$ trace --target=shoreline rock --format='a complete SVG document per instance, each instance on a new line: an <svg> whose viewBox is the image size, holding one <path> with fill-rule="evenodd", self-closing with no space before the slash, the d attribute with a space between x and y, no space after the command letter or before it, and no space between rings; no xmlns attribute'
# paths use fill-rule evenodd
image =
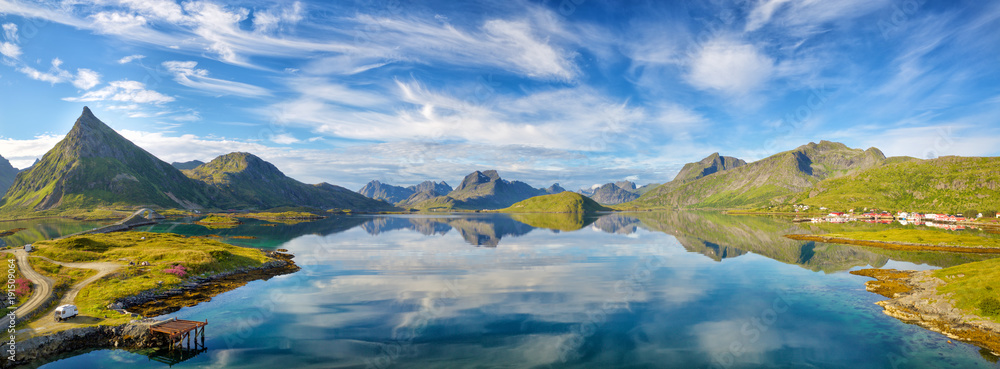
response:
<svg viewBox="0 0 1000 369"><path fill-rule="evenodd" d="M944 281L933 276L933 271L900 271L892 269L867 269L850 272L853 274L867 276L877 280L866 282L866 289L871 292L890 298L875 303L882 306L885 314L905 322L919 325L929 330L940 333L952 339L963 341L986 349L996 356L1000 356L1000 324L956 308L948 296L937 294L937 288L944 285Z"/></svg>
<svg viewBox="0 0 1000 369"><path fill-rule="evenodd" d="M43 364L59 359L58 355L69 353L74 351L90 349L135 349L157 347L166 344L166 341L153 336L150 332L149 327L157 322L141 321L136 321L128 324L113 326L96 326L77 328L62 331L47 335L34 337L17 343L17 354L14 361L5 360L1 368L11 368L23 366Z"/></svg>

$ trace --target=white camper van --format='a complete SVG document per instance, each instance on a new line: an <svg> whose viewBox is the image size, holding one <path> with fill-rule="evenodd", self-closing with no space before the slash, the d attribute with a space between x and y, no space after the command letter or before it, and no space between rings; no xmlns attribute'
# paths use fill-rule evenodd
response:
<svg viewBox="0 0 1000 369"><path fill-rule="evenodd" d="M55 320L58 321L64 320L78 315L78 308L74 305L61 305L55 309Z"/></svg>
<svg viewBox="0 0 1000 369"><path fill-rule="evenodd" d="M32 244L25 244L23 248L25 252L31 252L33 251L33 247Z"/></svg>

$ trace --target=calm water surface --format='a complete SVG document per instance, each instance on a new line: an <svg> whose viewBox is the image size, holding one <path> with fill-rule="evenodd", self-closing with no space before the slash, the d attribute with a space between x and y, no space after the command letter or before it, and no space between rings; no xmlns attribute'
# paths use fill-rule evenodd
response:
<svg viewBox="0 0 1000 369"><path fill-rule="evenodd" d="M260 248L287 248L302 268L301 272L253 283L167 317L208 321L207 350L173 367L296 368L615 367L736 368L778 367L847 368L960 368L997 367L974 346L949 342L944 337L884 315L874 303L882 297L864 291L865 278L846 273L865 266L927 269L962 263L982 258L968 255L911 253L788 240L782 234L826 231L814 225L794 225L784 220L703 213L643 213L586 218L545 215L340 216L314 222L269 227L255 220L234 229L214 230L182 222L168 222L146 230L197 235L254 235L254 240L227 239L233 243ZM166 368L153 354L101 349L51 362L42 368Z"/></svg>

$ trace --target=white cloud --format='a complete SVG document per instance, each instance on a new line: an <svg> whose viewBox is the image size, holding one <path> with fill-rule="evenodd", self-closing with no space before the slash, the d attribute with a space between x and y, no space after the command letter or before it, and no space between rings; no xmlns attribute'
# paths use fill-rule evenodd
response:
<svg viewBox="0 0 1000 369"><path fill-rule="evenodd" d="M13 43L7 42L0 42L0 54L13 59L17 59L23 54L19 46Z"/></svg>
<svg viewBox="0 0 1000 369"><path fill-rule="evenodd" d="M63 63L59 58L54 58L51 62L51 69L47 72L42 72L26 65L18 68L18 71L33 79L54 84L66 82L73 78L72 74L60 68Z"/></svg>
<svg viewBox="0 0 1000 369"><path fill-rule="evenodd" d="M300 1L296 1L290 7L282 9L275 9L256 11L253 15L253 26L255 31L259 33L269 33L279 28L283 24L295 24L299 22L303 19L303 15L304 9Z"/></svg>
<svg viewBox="0 0 1000 369"><path fill-rule="evenodd" d="M69 82L79 89L87 90L92 88L99 84L101 75L97 72L86 68L78 68L76 75L60 68L64 63L60 58L54 58L51 62L51 67L46 73L26 65L21 66L17 70L30 78L37 80L54 84Z"/></svg>
<svg viewBox="0 0 1000 369"><path fill-rule="evenodd" d="M686 80L697 89L718 91L731 95L742 95L758 89L770 79L774 70L774 60L752 45L729 40L722 38L718 38L706 43L697 54L692 56Z"/></svg>
<svg viewBox="0 0 1000 369"><path fill-rule="evenodd" d="M23 169L33 164L35 160L41 158L46 152L54 147L64 136L58 135L45 134L36 136L31 139L15 139L4 137L0 137L0 155L9 160L14 167Z"/></svg>
<svg viewBox="0 0 1000 369"><path fill-rule="evenodd" d="M783 27L791 34L806 35L813 33L826 23L859 17L887 7L891 4L891 0L861 0L819 1L760 0L748 15L745 30L749 32L757 30L771 24Z"/></svg>
<svg viewBox="0 0 1000 369"><path fill-rule="evenodd" d="M168 61L161 64L174 76L174 80L180 84L206 92L212 93L227 94L249 97L258 97L270 95L269 91L260 87L248 84L237 82L224 80L208 77L208 71L204 69L195 69L197 62L191 61Z"/></svg>
<svg viewBox="0 0 1000 369"><path fill-rule="evenodd" d="M118 60L119 65L120 64L127 64L133 61L138 60L145 58L145 55L135 54L134 55L130 55L122 58Z"/></svg>
<svg viewBox="0 0 1000 369"><path fill-rule="evenodd" d="M286 145L300 142L301 141L290 134L286 133L281 133L283 134L278 134L271 137L271 141L275 143L280 144Z"/></svg>
<svg viewBox="0 0 1000 369"><path fill-rule="evenodd" d="M2 27L4 34L6 40L15 44L19 42L18 26L13 23L4 23Z"/></svg>
<svg viewBox="0 0 1000 369"><path fill-rule="evenodd" d="M89 69L77 69L77 73L76 77L72 82L73 85L79 89L88 90L94 87L100 83L100 74L96 72Z"/></svg>
<svg viewBox="0 0 1000 369"><path fill-rule="evenodd" d="M145 85L141 82L129 80L121 80L111 82L103 88L88 92L79 97L74 97L62 98L66 101L77 102L102 101L113 101L127 103L135 103L142 104L146 103L159 104L170 102L176 100L172 97L164 95L152 90L145 89Z"/></svg>
<svg viewBox="0 0 1000 369"><path fill-rule="evenodd" d="M99 12L88 17L93 21L94 26L98 32L110 34L124 34L134 30L147 24L147 19L140 15L117 12Z"/></svg>
<svg viewBox="0 0 1000 369"><path fill-rule="evenodd" d="M643 111L584 87L566 88L520 95L501 95L488 90L481 90L479 85L467 86L451 93L433 91L417 82L396 81L396 87L385 92L398 100L393 101L371 90L359 90L338 84L324 83L310 79L311 83L290 86L301 95L260 110L264 114L274 114L276 121L309 128L316 132L346 138L383 141L406 140L455 140L496 145L525 145L548 148L600 151L610 150L621 146L615 141L643 134L633 128L646 117Z"/></svg>
<svg viewBox="0 0 1000 369"><path fill-rule="evenodd" d="M784 4L789 2L791 0L761 0L748 16L745 30L749 32L760 28L769 22L776 11Z"/></svg>

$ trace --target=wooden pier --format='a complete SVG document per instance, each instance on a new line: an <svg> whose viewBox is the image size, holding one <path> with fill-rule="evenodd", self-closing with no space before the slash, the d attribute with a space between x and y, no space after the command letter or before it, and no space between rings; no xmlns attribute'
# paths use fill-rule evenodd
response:
<svg viewBox="0 0 1000 369"><path fill-rule="evenodd" d="M170 349L177 345L185 349L185 338L187 343L186 348L189 349L199 350L205 348L205 326L207 326L207 320L203 321L180 320L175 318L154 325L150 327L150 332L154 335L158 333L166 336L170 343ZM194 338L194 342L192 347L192 331ZM198 341L199 334L201 338L200 345Z"/></svg>

